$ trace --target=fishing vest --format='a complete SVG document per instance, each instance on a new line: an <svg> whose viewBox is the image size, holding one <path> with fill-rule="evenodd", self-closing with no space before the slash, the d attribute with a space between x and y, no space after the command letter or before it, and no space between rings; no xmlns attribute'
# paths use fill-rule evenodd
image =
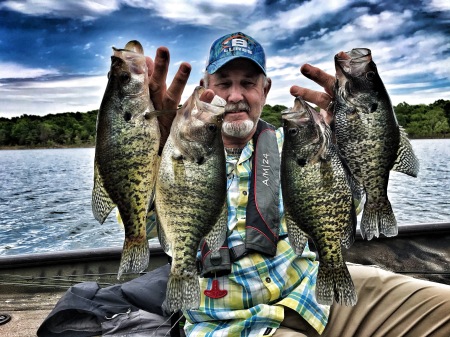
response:
<svg viewBox="0 0 450 337"><path fill-rule="evenodd" d="M275 127L260 119L253 137L254 151L252 157L252 172L246 212L246 236L243 244L229 248L227 238L219 251L211 252L205 240L201 239L200 248L200 258L196 261L200 274L204 277L223 275L231 272L231 263L252 252L256 252L275 257L279 235L279 227L280 223L279 210L280 164L280 155L278 149Z"/></svg>

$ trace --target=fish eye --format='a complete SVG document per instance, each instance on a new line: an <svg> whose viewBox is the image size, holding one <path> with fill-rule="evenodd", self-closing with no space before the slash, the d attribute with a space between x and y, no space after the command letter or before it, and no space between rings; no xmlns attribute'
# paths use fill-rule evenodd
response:
<svg viewBox="0 0 450 337"><path fill-rule="evenodd" d="M297 160L297 164L302 167L306 165L307 162L306 159L302 158L298 158Z"/></svg>
<svg viewBox="0 0 450 337"><path fill-rule="evenodd" d="M130 74L127 72L121 72L119 76L121 82L125 84L129 82L131 78Z"/></svg>
<svg viewBox="0 0 450 337"><path fill-rule="evenodd" d="M377 110L378 106L378 104L376 103L374 103L371 105L370 112L373 112Z"/></svg>
<svg viewBox="0 0 450 337"><path fill-rule="evenodd" d="M375 72L371 71L370 71L365 74L367 75L365 75L368 80L372 80L375 76Z"/></svg>
<svg viewBox="0 0 450 337"><path fill-rule="evenodd" d="M124 115L124 119L126 122L130 121L132 116L130 112L126 112Z"/></svg>
<svg viewBox="0 0 450 337"><path fill-rule="evenodd" d="M294 136L298 134L298 129L296 128L290 128L289 130L288 128L288 133L290 136Z"/></svg>
<svg viewBox="0 0 450 337"><path fill-rule="evenodd" d="M352 115L357 114L357 110L356 107L351 106L350 108L349 106L346 112L347 115Z"/></svg>
<svg viewBox="0 0 450 337"><path fill-rule="evenodd" d="M213 123L209 124L207 128L208 128L209 131L214 132L217 130L217 125L215 124L211 124Z"/></svg>

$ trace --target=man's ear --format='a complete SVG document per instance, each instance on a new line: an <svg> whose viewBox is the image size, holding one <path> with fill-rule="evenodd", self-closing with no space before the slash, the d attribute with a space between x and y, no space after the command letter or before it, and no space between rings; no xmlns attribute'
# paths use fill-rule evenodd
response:
<svg viewBox="0 0 450 337"><path fill-rule="evenodd" d="M266 82L266 84L264 88L264 94L267 99L267 96L270 90L271 86L271 78L267 77Z"/></svg>
<svg viewBox="0 0 450 337"><path fill-rule="evenodd" d="M204 87L204 79L202 79L204 78L200 79L200 86Z"/></svg>

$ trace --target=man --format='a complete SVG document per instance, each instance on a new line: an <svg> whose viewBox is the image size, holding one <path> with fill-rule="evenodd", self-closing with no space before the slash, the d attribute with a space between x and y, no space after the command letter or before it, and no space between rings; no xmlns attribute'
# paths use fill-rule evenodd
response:
<svg viewBox="0 0 450 337"><path fill-rule="evenodd" d="M248 230L247 222L255 223L258 233L259 212L252 212L255 202L264 192L253 192L252 178L258 165L256 153L262 148L278 155L281 151L283 139L282 129L274 130L259 118L271 86L271 81L266 74L264 50L257 41L241 32L222 36L212 44L204 78L201 82L208 90L203 93L202 100L210 102L216 94L227 101L222 134L227 155L228 189L228 225L230 232L227 242L229 249L222 260L230 259L231 263L206 274L210 265L204 262L203 273L207 276L200 279L202 292L199 310L186 311L186 333L191 336L275 336L279 337L298 336L443 336L450 337L450 287L393 274L374 267L349 266L358 296L358 304L353 307L344 307L334 304L330 308L317 303L314 296L317 265L314 255L307 247L301 256L294 255L287 238L279 184L272 189L267 209L260 212L266 212L275 222L266 234L261 236ZM190 72L190 64L182 63L169 89L165 85L169 62L169 51L162 46L157 52L154 63L149 59L151 97L156 109L169 110L177 107ZM290 89L292 96L300 96L323 109L322 113L330 120L330 112L326 111L332 100L333 77L310 65L305 65L300 69L304 75L321 85L326 91L322 93L295 86ZM171 122L169 115L160 119L163 142L167 137ZM261 248L247 249L261 243ZM276 169L272 177L276 181ZM272 237L266 240L272 231Z"/></svg>

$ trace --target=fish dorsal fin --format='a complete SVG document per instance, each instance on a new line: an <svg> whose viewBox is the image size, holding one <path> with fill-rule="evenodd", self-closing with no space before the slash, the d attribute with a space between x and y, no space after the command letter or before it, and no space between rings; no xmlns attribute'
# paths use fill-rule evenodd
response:
<svg viewBox="0 0 450 337"><path fill-rule="evenodd" d="M94 167L94 185L92 193L92 209L94 218L102 224L115 206L115 205L104 188L102 180L98 170L98 165L95 160Z"/></svg>
<svg viewBox="0 0 450 337"><path fill-rule="evenodd" d="M413 149L409 140L406 133L402 127L400 127L400 142L396 160L394 163L392 170L406 174L413 177L417 177L419 170L419 161L415 154L414 155Z"/></svg>

